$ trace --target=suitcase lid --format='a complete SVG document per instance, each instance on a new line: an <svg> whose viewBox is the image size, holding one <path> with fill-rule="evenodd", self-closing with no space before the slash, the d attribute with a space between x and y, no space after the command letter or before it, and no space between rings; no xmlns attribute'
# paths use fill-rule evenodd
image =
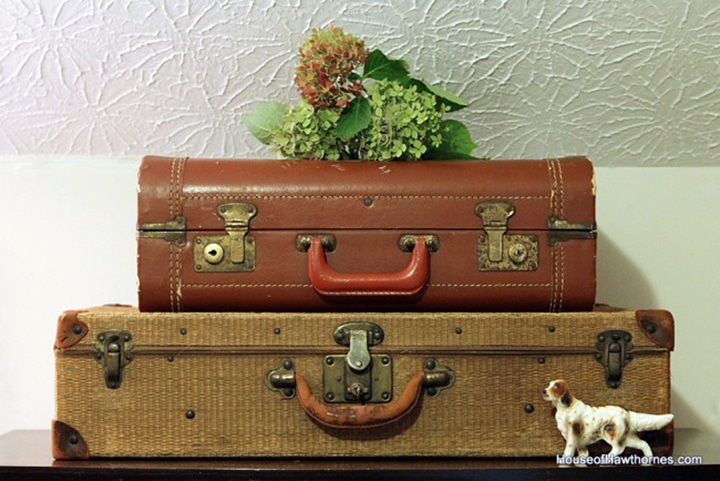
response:
<svg viewBox="0 0 720 481"><path fill-rule="evenodd" d="M584 157L539 160L382 162L351 161L195 159L148 156L141 162L138 185L138 231L224 230L230 222L249 223L252 230L385 229L484 229L486 224L505 224L508 230L566 230L595 231L595 189L592 163ZM221 212L222 205L232 212Z"/></svg>

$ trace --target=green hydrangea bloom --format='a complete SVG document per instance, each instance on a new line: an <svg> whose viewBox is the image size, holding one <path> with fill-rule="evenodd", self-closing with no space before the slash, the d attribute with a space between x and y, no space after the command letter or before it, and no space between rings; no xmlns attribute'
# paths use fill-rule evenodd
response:
<svg viewBox="0 0 720 481"><path fill-rule="evenodd" d="M390 160L420 160L429 148L440 147L442 140L440 125L445 109L437 103L435 96L427 92L419 91L414 85L406 86L397 81L383 80L370 85L367 89L367 95L371 107L372 119L369 127L361 132L358 139L359 155L365 159L385 161Z"/></svg>
<svg viewBox="0 0 720 481"><path fill-rule="evenodd" d="M304 159L318 159L339 160L341 155L341 147L338 139L334 133L335 128L340 117L341 109L327 108L316 110L305 101L301 101L298 105L287 112L279 125L273 132L269 143L275 152L285 158Z"/></svg>

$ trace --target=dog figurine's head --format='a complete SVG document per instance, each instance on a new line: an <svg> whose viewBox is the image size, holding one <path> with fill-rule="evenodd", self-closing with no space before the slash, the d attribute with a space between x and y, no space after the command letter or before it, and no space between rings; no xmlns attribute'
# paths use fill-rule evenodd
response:
<svg viewBox="0 0 720 481"><path fill-rule="evenodd" d="M574 398L569 389L568 383L565 380L559 379L550 382L546 388L542 390L543 398L547 401L551 401L554 406L563 405L561 406L569 407L574 400Z"/></svg>

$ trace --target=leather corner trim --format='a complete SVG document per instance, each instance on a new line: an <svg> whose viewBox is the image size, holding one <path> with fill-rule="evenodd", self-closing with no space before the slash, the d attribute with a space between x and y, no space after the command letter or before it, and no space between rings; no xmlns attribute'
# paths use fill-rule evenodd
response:
<svg viewBox="0 0 720 481"><path fill-rule="evenodd" d="M636 313L636 319L641 330L650 340L660 347L667 349L671 351L674 349L674 319L671 313L665 310L638 310Z"/></svg>
<svg viewBox="0 0 720 481"><path fill-rule="evenodd" d="M66 311L59 317L58 322L54 347L57 350L67 349L75 345L87 335L89 331L88 325L78 319L78 315L87 311L77 310Z"/></svg>
<svg viewBox="0 0 720 481"><path fill-rule="evenodd" d="M89 459L89 451L86 443L78 431L67 424L57 420L53 420L51 432L51 442L52 456L58 460Z"/></svg>

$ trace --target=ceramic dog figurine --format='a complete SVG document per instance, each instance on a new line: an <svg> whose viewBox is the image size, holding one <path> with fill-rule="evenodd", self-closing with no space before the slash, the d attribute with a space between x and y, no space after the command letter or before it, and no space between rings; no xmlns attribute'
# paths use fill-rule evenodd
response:
<svg viewBox="0 0 720 481"><path fill-rule="evenodd" d="M555 416L557 427L567 442L563 455L566 458L574 456L576 451L579 457L588 457L588 446L602 439L606 441L612 448L608 456L617 456L623 453L626 447L640 449L645 457L652 457L653 453L649 445L637 435L641 432L662 429L674 419L672 414L656 415L632 412L618 406L593 407L586 404L572 395L565 380L554 380L542 391L544 400L550 401L557 410Z"/></svg>

